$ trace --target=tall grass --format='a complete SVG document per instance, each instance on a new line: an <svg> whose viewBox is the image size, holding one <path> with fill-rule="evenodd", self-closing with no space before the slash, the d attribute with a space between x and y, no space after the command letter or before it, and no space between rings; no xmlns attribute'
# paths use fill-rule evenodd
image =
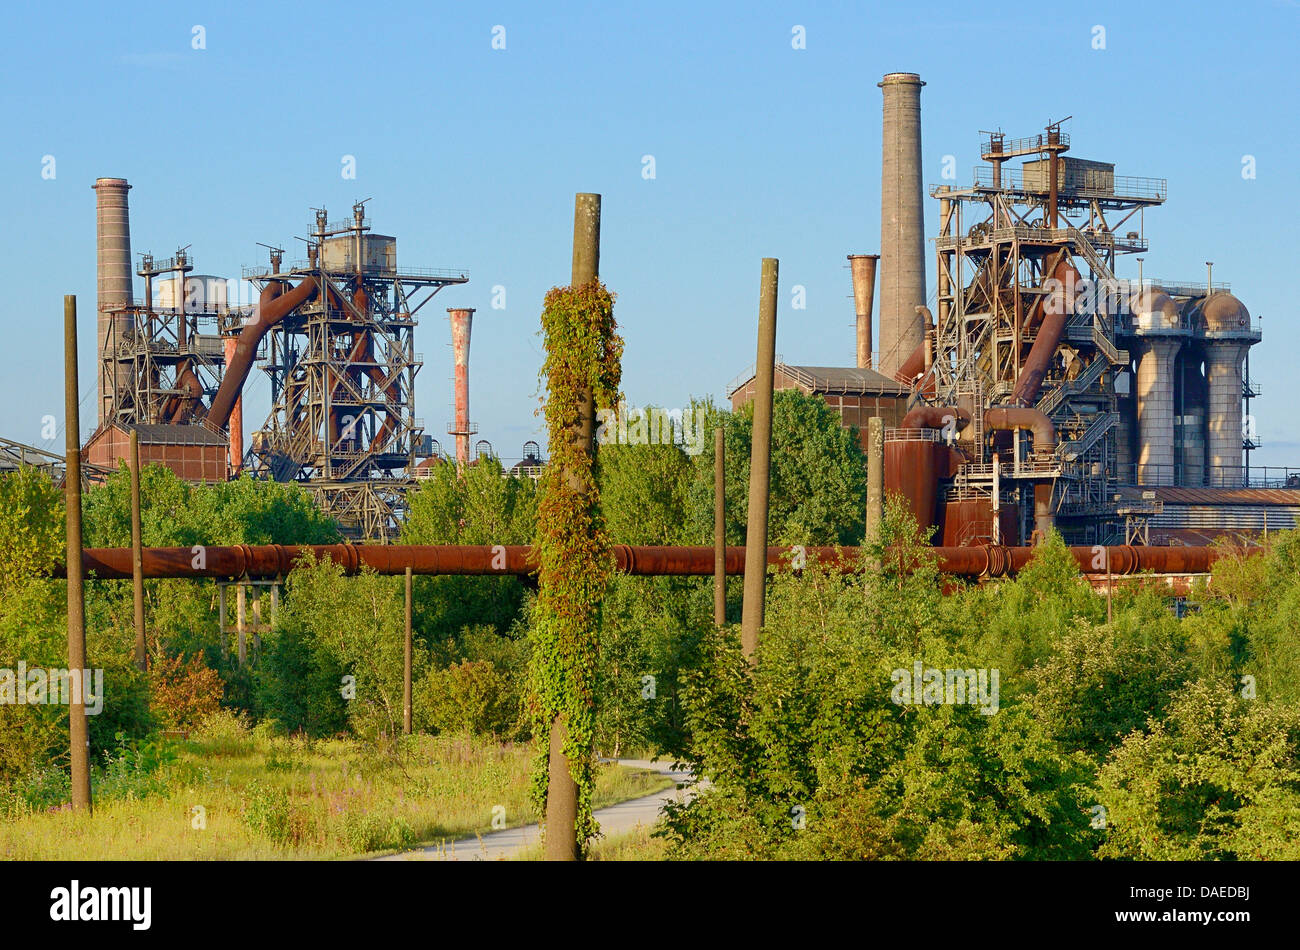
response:
<svg viewBox="0 0 1300 950"><path fill-rule="evenodd" d="M75 814L49 798L63 799L57 770L40 778L41 796L9 794L0 823L0 860L337 858L431 843L492 831L494 816L511 826L537 821L528 800L532 752L526 745L494 744L472 738L423 735L371 742L285 738L249 730L227 717L215 717L204 731L150 750L126 750L96 775L94 815ZM651 781L628 768L602 766L598 772L597 807L648 793Z"/></svg>

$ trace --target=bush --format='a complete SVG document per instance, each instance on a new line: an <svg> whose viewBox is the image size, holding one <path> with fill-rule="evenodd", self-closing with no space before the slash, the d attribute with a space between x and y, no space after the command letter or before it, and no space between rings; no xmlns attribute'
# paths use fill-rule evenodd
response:
<svg viewBox="0 0 1300 950"><path fill-rule="evenodd" d="M155 660L150 669L151 707L160 726L169 729L189 729L219 708L224 684L217 672L208 667L198 655L187 661L180 655L169 657L164 655Z"/></svg>
<svg viewBox="0 0 1300 950"><path fill-rule="evenodd" d="M413 716L419 729L436 733L464 733L505 737L517 732L520 717L519 684L501 671L490 660L464 660L444 669L430 668L420 682Z"/></svg>

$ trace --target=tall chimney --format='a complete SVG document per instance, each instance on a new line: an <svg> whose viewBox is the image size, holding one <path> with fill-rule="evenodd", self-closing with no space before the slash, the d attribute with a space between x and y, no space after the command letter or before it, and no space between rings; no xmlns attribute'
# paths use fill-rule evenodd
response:
<svg viewBox="0 0 1300 950"><path fill-rule="evenodd" d="M923 197L921 171L920 90L924 84L915 73L890 73L878 84L883 92L881 247L883 273L881 289L880 372L893 377L923 339L925 326L915 308L926 304Z"/></svg>
<svg viewBox="0 0 1300 950"><path fill-rule="evenodd" d="M132 266L127 192L131 187L124 178L99 178L92 187L97 193L96 233L97 249L97 348L96 352L98 407L98 423L102 424L111 417L116 407L117 394L111 369L102 359L107 341L114 335L119 341L131 327L130 316L123 314L113 317L111 311L132 305Z"/></svg>
<svg viewBox="0 0 1300 950"><path fill-rule="evenodd" d="M470 345L473 308L448 308L451 328L455 373L454 377L455 393L455 420L447 432L454 436L458 472L463 472L469 460L469 437L474 432L469 419L469 396L468 363Z"/></svg>
<svg viewBox="0 0 1300 950"><path fill-rule="evenodd" d="M851 268L856 314L856 347L858 368L873 368L872 357L872 314L877 262L880 255L848 255Z"/></svg>

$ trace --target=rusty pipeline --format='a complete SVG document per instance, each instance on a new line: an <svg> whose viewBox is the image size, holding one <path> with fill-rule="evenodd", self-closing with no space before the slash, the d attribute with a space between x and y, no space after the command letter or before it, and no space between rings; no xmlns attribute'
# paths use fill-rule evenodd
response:
<svg viewBox="0 0 1300 950"><path fill-rule="evenodd" d="M532 575L539 569L536 549L526 545L338 545L242 545L144 548L141 555L144 578L283 578L307 557L334 562L349 576L368 569L380 575L401 576L409 566L414 574L449 576ZM1109 559L1110 573L1121 576L1150 571L1160 574L1206 574L1220 555L1219 549L1207 547L1080 546L1069 549L1083 574L1105 575ZM616 571L635 576L712 576L715 567L713 546L612 546ZM939 570L945 574L975 578L1012 576L1025 568L1038 548L989 546L926 548L937 557ZM807 564L826 565L848 573L859 569L862 548L811 547L767 547L768 566L790 566L802 555ZM102 580L132 578L132 548L83 548L83 565L87 574ZM728 546L725 552L725 574L742 575L745 567L745 546ZM55 565L54 577L66 577L64 564Z"/></svg>

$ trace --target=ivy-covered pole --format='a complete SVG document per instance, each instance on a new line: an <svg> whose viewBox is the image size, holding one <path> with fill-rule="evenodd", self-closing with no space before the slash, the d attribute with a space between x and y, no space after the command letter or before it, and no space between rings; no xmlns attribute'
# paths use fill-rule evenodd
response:
<svg viewBox="0 0 1300 950"><path fill-rule="evenodd" d="M577 860L584 855L586 843L597 830L591 813L592 763L599 608L615 563L599 510L594 439L596 406L618 406L622 342L615 331L612 296L599 280L600 195L576 195L571 286L552 289L547 295L542 316L546 355L543 370L547 392L544 410L551 458L543 473L538 510L539 596L532 672L538 733L548 741L537 771L534 795L545 818L544 854L547 860Z"/></svg>
<svg viewBox="0 0 1300 950"><path fill-rule="evenodd" d="M758 337L754 387L752 440L742 617L742 649L745 656L753 659L764 618L765 583L767 566L768 508L773 401L778 273L778 260L764 257L761 272Z"/></svg>

